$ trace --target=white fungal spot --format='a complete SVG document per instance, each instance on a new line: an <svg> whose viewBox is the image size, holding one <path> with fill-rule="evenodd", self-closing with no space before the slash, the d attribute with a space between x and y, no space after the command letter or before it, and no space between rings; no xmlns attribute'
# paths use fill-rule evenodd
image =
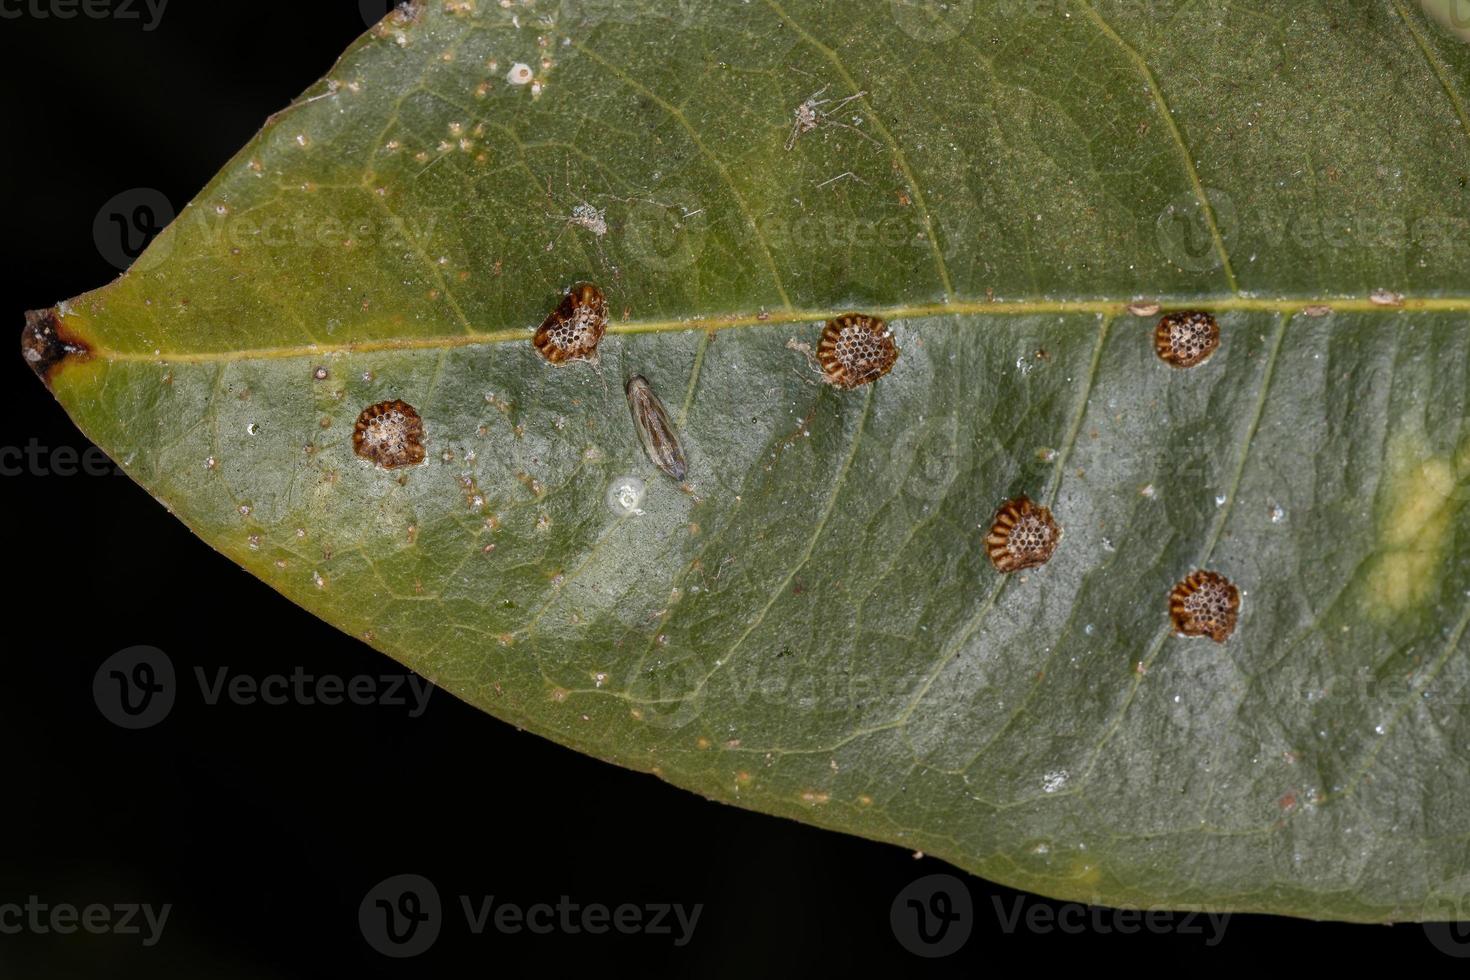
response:
<svg viewBox="0 0 1470 980"><path fill-rule="evenodd" d="M1043 777L1043 791L1049 795L1058 791L1065 785L1069 778L1069 773L1065 770L1056 770L1045 773Z"/></svg>
<svg viewBox="0 0 1470 980"><path fill-rule="evenodd" d="M617 517L637 516L643 513L641 507L646 495L646 485L642 479L634 476L620 476L613 480L606 493L605 501L609 510Z"/></svg>
<svg viewBox="0 0 1470 980"><path fill-rule="evenodd" d="M533 71L530 66L524 63L516 62L507 73L506 78L507 82L513 85L525 85L531 82L533 78Z"/></svg>

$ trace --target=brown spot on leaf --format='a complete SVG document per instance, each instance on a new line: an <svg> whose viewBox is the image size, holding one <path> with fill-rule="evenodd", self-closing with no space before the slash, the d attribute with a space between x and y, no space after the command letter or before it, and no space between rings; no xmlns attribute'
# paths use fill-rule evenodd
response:
<svg viewBox="0 0 1470 980"><path fill-rule="evenodd" d="M1024 495L1007 501L1000 507L985 541L991 561L998 571L1007 574L1041 566L1050 560L1062 536L1062 531L1048 508L1038 505Z"/></svg>
<svg viewBox="0 0 1470 980"><path fill-rule="evenodd" d="M392 400L371 405L362 412L356 423L353 435L353 444L356 454L385 469L393 469L422 463L427 455L424 446L424 428L420 416L412 406L400 400Z"/></svg>
<svg viewBox="0 0 1470 980"><path fill-rule="evenodd" d="M839 389L850 390L871 382L887 374L896 362L900 353L885 322L879 318L857 313L849 313L829 321L824 329L817 351L817 358L826 381Z"/></svg>
<svg viewBox="0 0 1470 980"><path fill-rule="evenodd" d="M1224 643L1235 630L1240 606L1239 590L1226 577L1211 571L1200 570L1192 573L1175 586L1170 595L1170 613L1176 633L1188 637L1208 636L1217 643Z"/></svg>
<svg viewBox="0 0 1470 980"><path fill-rule="evenodd" d="M599 286L588 282L581 282L571 287L557 306L536 331L533 340L534 346L545 359L554 364L560 364L570 360L587 360L593 358L607 327L608 307L606 298Z"/></svg>
<svg viewBox="0 0 1470 980"><path fill-rule="evenodd" d="M1198 365L1209 359L1220 346L1220 331L1215 317L1205 312L1180 312L1167 315L1160 320L1155 335L1155 344L1158 355L1163 361L1177 368L1190 368Z"/></svg>
<svg viewBox="0 0 1470 980"><path fill-rule="evenodd" d="M91 356L91 350L87 345L66 330L56 310L52 309L27 312L25 325L22 336L22 353L27 363L49 388L55 372L64 362L85 360Z"/></svg>

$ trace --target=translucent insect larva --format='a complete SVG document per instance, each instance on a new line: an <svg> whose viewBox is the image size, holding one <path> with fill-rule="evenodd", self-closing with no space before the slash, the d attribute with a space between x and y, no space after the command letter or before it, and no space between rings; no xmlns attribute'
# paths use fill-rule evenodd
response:
<svg viewBox="0 0 1470 980"><path fill-rule="evenodd" d="M687 461L676 432L665 408L646 378L635 374L627 382L626 393L639 438L648 457L659 469L677 481L682 481L687 473Z"/></svg>

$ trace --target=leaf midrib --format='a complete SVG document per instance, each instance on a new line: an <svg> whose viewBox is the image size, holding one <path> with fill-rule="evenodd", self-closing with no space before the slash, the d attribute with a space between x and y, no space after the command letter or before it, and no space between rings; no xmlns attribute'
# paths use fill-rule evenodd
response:
<svg viewBox="0 0 1470 980"><path fill-rule="evenodd" d="M527 341L533 331L530 327L418 337L392 338L335 344L311 343L285 346L216 351L126 351L105 347L86 328L86 316L59 308L58 313L74 327L78 325L93 357L109 361L159 363L202 363L281 359L341 354L407 350L435 350ZM1401 305L1387 306L1366 298L1337 298L1234 296L1202 300L1170 300L1161 304L1161 311L1188 310L1215 313L1267 313L1291 318L1315 307L1329 307L1334 314L1343 313L1388 315L1419 312L1470 313L1470 295L1406 298ZM993 301L981 299L931 304L862 308L864 312L890 322L951 316L1035 316L1056 315L1123 316L1137 300L1104 299L1048 301ZM654 320L630 320L608 324L607 332L616 336L701 330L709 332L755 327L824 322L851 310L845 309L782 310L777 313L737 314Z"/></svg>

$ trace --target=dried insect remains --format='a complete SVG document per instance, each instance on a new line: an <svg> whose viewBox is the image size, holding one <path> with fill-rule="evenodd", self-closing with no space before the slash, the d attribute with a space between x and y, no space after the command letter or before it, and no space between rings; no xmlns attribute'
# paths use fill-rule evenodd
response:
<svg viewBox="0 0 1470 980"><path fill-rule="evenodd" d="M998 571L1007 574L1043 565L1051 558L1062 536L1062 531L1048 508L1034 503L1024 495L1005 502L999 509L985 542L991 561Z"/></svg>
<svg viewBox="0 0 1470 980"><path fill-rule="evenodd" d="M423 424L420 416L412 406L400 400L392 400L371 405L361 413L355 425L353 436L353 447L357 455L387 469L416 465L423 462L426 456Z"/></svg>
<svg viewBox="0 0 1470 980"><path fill-rule="evenodd" d="M555 365L571 360L591 360L595 358L596 349L606 330L608 309L606 297L600 287L590 282L582 282L574 285L567 291L562 300L536 331L533 340L534 346L545 359Z"/></svg>
<svg viewBox="0 0 1470 980"><path fill-rule="evenodd" d="M1240 595L1235 585L1222 575L1211 571L1200 570L1192 573L1176 585L1170 595L1170 615L1176 632L1187 637L1208 636L1217 643L1224 643L1235 630L1240 608Z"/></svg>
<svg viewBox="0 0 1470 980"><path fill-rule="evenodd" d="M851 312L827 322L817 349L817 360L827 382L840 389L850 390L880 378L892 369L900 352L894 343L892 332L881 318Z"/></svg>
<svg viewBox="0 0 1470 980"><path fill-rule="evenodd" d="M626 390L629 405L640 440L649 459L661 470L675 480L682 481L687 473L687 461L676 432L666 410L647 379L640 375L635 375L627 381Z"/></svg>
<svg viewBox="0 0 1470 980"><path fill-rule="evenodd" d="M839 100L821 97L831 88L829 84L811 95L794 110L793 125L785 145L786 150L790 151L802 136L824 126L834 126L851 130L870 142L877 142L855 125L833 120L832 116L853 102L861 99L868 93L860 92Z"/></svg>
<svg viewBox="0 0 1470 980"><path fill-rule="evenodd" d="M1160 320L1155 333L1155 346L1159 357L1167 363L1178 368L1190 368L1205 362L1220 347L1220 330L1215 317L1205 312L1180 312L1167 315Z"/></svg>

